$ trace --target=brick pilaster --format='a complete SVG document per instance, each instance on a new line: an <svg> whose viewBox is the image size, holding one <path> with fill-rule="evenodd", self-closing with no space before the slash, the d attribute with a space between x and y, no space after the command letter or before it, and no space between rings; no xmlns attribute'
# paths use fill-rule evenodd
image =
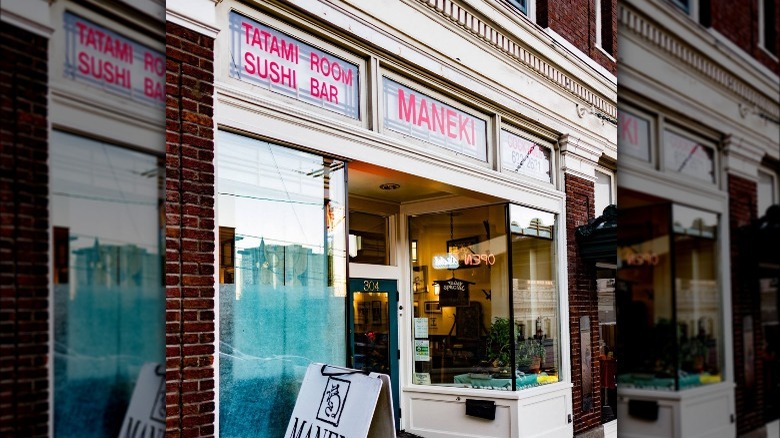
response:
<svg viewBox="0 0 780 438"><path fill-rule="evenodd" d="M745 241L744 229L757 217L757 183L735 175L728 175L729 204L731 281L734 376L736 385L735 400L737 412L737 430L740 435L764 426L763 409L764 390L763 385L763 362L759 353L764 340L761 329L760 298L757 280L757 260L749 253L745 254L749 249ZM744 316L752 315L753 325L754 366L753 371L754 381L752 389L745 386L744 343Z"/></svg>
<svg viewBox="0 0 780 438"><path fill-rule="evenodd" d="M166 372L167 437L214 436L215 405L213 364L215 349L214 275L215 227L214 202L214 135L213 128L214 39L169 22L167 26L166 119Z"/></svg>
<svg viewBox="0 0 780 438"><path fill-rule="evenodd" d="M585 262L579 256L579 248L575 236L575 231L578 226L585 225L595 212L594 196L595 190L594 183L586 179L566 173L565 177L567 250L569 309L569 319L571 347L572 397L575 435L597 427L601 424L601 407L599 345L598 299L597 295L595 265ZM591 346L592 402L590 411L583 411L582 376L582 364L580 338L580 319L584 316L589 316L590 320Z"/></svg>
<svg viewBox="0 0 780 438"><path fill-rule="evenodd" d="M0 95L2 99L0 107L0 136L2 146L0 150L0 436L46 436L49 416L48 343L49 336L48 289L49 274L48 131L48 39L4 22L0 30Z"/></svg>

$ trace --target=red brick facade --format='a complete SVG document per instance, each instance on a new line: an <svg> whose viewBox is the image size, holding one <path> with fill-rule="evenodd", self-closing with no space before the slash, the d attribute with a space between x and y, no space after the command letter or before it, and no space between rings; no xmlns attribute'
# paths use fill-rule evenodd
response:
<svg viewBox="0 0 780 438"><path fill-rule="evenodd" d="M734 376L736 385L735 400L737 411L737 430L739 435L764 426L763 405L763 362L759 354L755 354L753 373L754 382L752 388L747 388L745 374L744 333L744 317L750 315L753 320L753 339L754 351L758 352L763 344L763 337L760 328L760 298L757 292L757 273L755 269L755 259L748 254L742 253L750 249L746 244L744 231L757 217L757 183L734 175L728 175L730 240L731 286L732 307Z"/></svg>
<svg viewBox="0 0 780 438"><path fill-rule="evenodd" d="M575 238L576 227L587 224L588 220L594 217L595 210L594 199L594 183L570 174L565 174L568 287L569 298L569 317L571 350L572 402L575 435L599 426L601 422L601 406L599 360L599 347L598 296L597 298L595 266L591 263L585 262L579 256L578 244ZM584 316L590 316L591 349L592 401L590 410L583 410L582 365L580 337L580 319Z"/></svg>
<svg viewBox="0 0 780 438"><path fill-rule="evenodd" d="M543 27L548 27L565 38L569 42L613 74L617 72L616 56L617 50L617 0L601 0L601 11L602 17L611 17L611 27L602 33L602 45L603 51L597 47L596 2L592 0L585 2L581 0L540 0L536 2L537 12L537 23ZM605 54L605 50L610 56Z"/></svg>
<svg viewBox="0 0 780 438"><path fill-rule="evenodd" d="M214 434L215 406L214 380L215 328L214 295L215 269L214 163L213 102L213 39L169 22L167 26L166 119L166 258L166 377L167 437L209 436Z"/></svg>
<svg viewBox="0 0 780 438"><path fill-rule="evenodd" d="M49 264L48 138L48 39L4 22L0 34L0 45L3 54L0 58L1 132L2 146L0 150L0 436L46 436L49 416L48 344Z"/></svg>
<svg viewBox="0 0 780 438"><path fill-rule="evenodd" d="M701 7L705 8L708 2L711 6L711 26L771 70L780 75L780 64L777 59L780 55L774 52L774 58L759 45L759 14L758 10L759 0L749 0L741 2L712 1L703 3ZM776 30L775 35L775 47L780 49L780 0L763 0L767 2L774 2L775 17L768 17L767 24L774 26Z"/></svg>

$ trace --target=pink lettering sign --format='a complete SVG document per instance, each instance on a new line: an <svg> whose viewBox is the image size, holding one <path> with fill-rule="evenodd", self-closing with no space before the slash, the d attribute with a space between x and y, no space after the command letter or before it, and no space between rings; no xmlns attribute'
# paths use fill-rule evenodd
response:
<svg viewBox="0 0 780 438"><path fill-rule="evenodd" d="M650 161L649 125L649 121L622 110L618 111L618 153L635 157L645 161Z"/></svg>
<svg viewBox="0 0 780 438"><path fill-rule="evenodd" d="M487 141L486 136L486 121L460 110L424 94L411 89L384 77L383 82L385 108L384 123L386 128L444 148L449 149L486 162Z"/></svg>
<svg viewBox="0 0 780 438"><path fill-rule="evenodd" d="M66 77L97 87L109 92L123 96L135 101L161 107L165 105L165 55L136 42L102 26L68 12L64 16L66 35L66 57L64 73Z"/></svg>
<svg viewBox="0 0 780 438"><path fill-rule="evenodd" d="M321 107L355 119L359 119L359 71L358 66L333 55L322 51L296 38L276 30L235 12L230 12L231 43L230 76L277 93Z"/></svg>

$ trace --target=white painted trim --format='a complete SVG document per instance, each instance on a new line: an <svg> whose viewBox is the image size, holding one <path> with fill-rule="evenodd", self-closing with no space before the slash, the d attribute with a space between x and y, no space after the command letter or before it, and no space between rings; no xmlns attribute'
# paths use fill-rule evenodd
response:
<svg viewBox="0 0 780 438"><path fill-rule="evenodd" d="M165 0L118 0L121 2L151 17L160 22L165 22Z"/></svg>
<svg viewBox="0 0 780 438"><path fill-rule="evenodd" d="M723 167L725 172L730 175L736 175L747 179L756 182L758 181L758 172L763 154L763 152L760 147L752 145L741 138L735 138L729 135L724 139L723 156Z"/></svg>
<svg viewBox="0 0 780 438"><path fill-rule="evenodd" d="M551 28L545 28L544 32L550 36L554 41L562 46L587 65L598 73L608 81L616 86L617 86L617 76L613 74L572 44L562 36L556 32ZM604 54L610 57L614 62L614 58L601 48L600 43L597 48L601 50Z"/></svg>
<svg viewBox="0 0 780 438"><path fill-rule="evenodd" d="M94 92L78 92L52 84L49 93L49 122L52 127L73 132L114 143L127 145L131 140L133 147L142 148L157 154L165 153L165 132L158 121L164 119L165 109L145 107L145 113L136 106L129 103L124 106L125 112L120 112L116 106L106 102L107 99L97 99Z"/></svg>
<svg viewBox="0 0 780 438"><path fill-rule="evenodd" d="M774 437L780 436L780 419L776 419L766 424L767 437L776 436Z"/></svg>
<svg viewBox="0 0 780 438"><path fill-rule="evenodd" d="M271 14L297 29L296 34L309 33L321 39L334 33L326 26L329 24L355 36L358 42L341 41L340 49L368 59L376 57L381 65L395 67L421 85L441 90L452 96L477 96L501 114L510 113L519 114L550 131L570 133L579 137L589 137L589 142L602 144L605 154L614 159L617 154L614 139L617 127L594 117L580 118L576 110L576 97L562 87L550 85L547 80L539 80L538 74L469 33L446 20L432 16L425 6L418 4L420 0L404 0L411 5L391 5L371 0L355 0L338 8L318 0L301 0L300 5L316 15L313 20L286 9L267 12L269 6L258 7L260 15ZM228 43L225 35L218 37L215 45L216 63L215 74L218 81L231 82L225 77L227 70L220 67L220 55ZM443 21L446 26L434 26L437 35L426 32L409 36L409 32L417 32L417 28L428 27L438 21ZM592 84L605 90L612 105L616 102L616 86ZM222 1L217 10L246 7L246 5ZM358 41L370 41L383 50L379 52ZM453 38L460 43L442 46L439 41ZM503 72L501 76L484 76L484 72ZM454 59L459 53L467 53L462 62ZM594 81L584 74L583 79ZM527 20L520 20L530 26Z"/></svg>
<svg viewBox="0 0 780 438"><path fill-rule="evenodd" d="M351 125L294 107L281 104L275 100L237 94L222 84L217 84L217 94L214 108L220 108L220 116L215 120L221 127L229 127L270 137L272 141L300 145L334 155L369 162L377 162L386 167L408 173L415 173L451 185L465 187L476 192L488 194L548 211L555 211L557 205L554 200L562 198L564 193L539 184L525 184L522 192L517 190L518 181L487 168L472 165L471 160L447 158L446 163L436 149L425 148L371 131L357 130ZM447 169L456 170L456 174L442 171ZM258 124L260 120L265 120L266 125ZM263 126L263 130L258 132L258 126Z"/></svg>
<svg viewBox="0 0 780 438"><path fill-rule="evenodd" d="M367 264L351 262L349 264L349 278L389 279L398 281L399 283L398 287L400 292L401 280L401 271L398 266L380 265Z"/></svg>
<svg viewBox="0 0 780 438"><path fill-rule="evenodd" d="M677 66L658 56L639 45L632 35L626 35L621 40L620 47L627 52L622 55L621 68L621 86L640 95L651 97L655 104L667 108L673 108L682 114L695 114L700 122L722 133L745 139L753 144L761 145L769 156L780 156L780 152L776 146L780 140L780 133L775 125L752 114L747 120L742 118L737 96L724 89L714 88L710 84L700 83L691 84L686 73L680 71ZM683 80L690 84L686 87L670 86ZM707 95L707 102L702 102L691 97ZM658 82L659 77L667 78L666 83Z"/></svg>
<svg viewBox="0 0 780 438"><path fill-rule="evenodd" d="M50 21L49 6L47 2L43 0L3 0L0 4L0 20L11 25L21 28L38 35L46 38L50 37L54 30Z"/></svg>
<svg viewBox="0 0 780 438"><path fill-rule="evenodd" d="M209 37L216 38L219 31L219 29L196 19L173 10L166 10L166 20Z"/></svg>
<svg viewBox="0 0 780 438"><path fill-rule="evenodd" d="M776 86L780 86L780 77L771 70L725 36L712 27L707 30L715 39L715 47L726 55L736 59L735 61L749 64L750 67L766 77L766 79ZM768 55L772 57L777 62L777 56L767 51L763 46L759 47Z"/></svg>
<svg viewBox="0 0 780 438"><path fill-rule="evenodd" d="M573 137L565 133L559 141L559 147L561 159L561 165L560 167L562 172L571 174L595 183L596 179L595 170L602 151L597 146L591 145L580 138L571 138ZM561 190L566 190L563 186Z"/></svg>
<svg viewBox="0 0 780 438"><path fill-rule="evenodd" d="M217 163L218 149L221 143L216 141L216 123L214 123L213 138L214 151L213 156L214 181L213 185L214 189L214 204L213 208L214 216L214 233L215 240L214 263L214 282L215 292L213 300L214 304L214 360L212 366L214 370L214 418L213 422L214 428L214 437L220 437L220 406L221 402L220 379L220 369L221 357L220 359L221 341L220 331L221 323L220 287L219 273L222 247L220 240L219 230L220 226L219 217L220 205L219 184L219 167Z"/></svg>
<svg viewBox="0 0 780 438"><path fill-rule="evenodd" d="M688 69L701 71L712 79L723 78L720 87L729 88L727 79L731 79L731 87L737 94L752 95L757 92L761 94L762 105L769 105L771 101L767 96L776 96L777 80L749 66L733 52L722 50L714 36L684 14L679 13L679 9L664 0L626 0L618 3L618 15L619 25L625 26L626 32L622 32L619 47L620 54L631 53L623 45L626 36L631 33L640 33L646 44L667 52L666 58L671 58ZM768 109L777 115L777 103L774 101L774 108ZM621 58L621 83L623 68L626 64ZM697 64L692 58L701 61Z"/></svg>
<svg viewBox="0 0 780 438"><path fill-rule="evenodd" d="M618 438L618 420L614 420L603 424L603 432L604 438Z"/></svg>

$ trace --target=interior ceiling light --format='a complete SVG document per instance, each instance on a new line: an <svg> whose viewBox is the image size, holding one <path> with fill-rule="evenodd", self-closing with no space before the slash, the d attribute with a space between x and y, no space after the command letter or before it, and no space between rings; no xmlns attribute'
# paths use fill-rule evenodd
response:
<svg viewBox="0 0 780 438"><path fill-rule="evenodd" d="M385 190L395 190L399 188L400 188L400 184L394 183L384 183L379 186L380 189Z"/></svg>

